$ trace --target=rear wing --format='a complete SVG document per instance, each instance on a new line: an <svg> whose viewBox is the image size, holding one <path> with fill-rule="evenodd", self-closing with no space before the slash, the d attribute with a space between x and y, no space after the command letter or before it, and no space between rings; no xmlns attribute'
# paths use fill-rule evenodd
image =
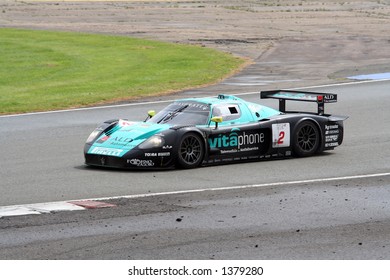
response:
<svg viewBox="0 0 390 280"><path fill-rule="evenodd" d="M271 91L261 91L260 94L261 99L271 98L275 99L279 99L279 111L286 112L286 100L304 101L309 102L316 102L318 105L318 115L324 115L324 103L333 103L337 102L337 94L328 93L308 92L304 91L284 90L273 90Z"/></svg>

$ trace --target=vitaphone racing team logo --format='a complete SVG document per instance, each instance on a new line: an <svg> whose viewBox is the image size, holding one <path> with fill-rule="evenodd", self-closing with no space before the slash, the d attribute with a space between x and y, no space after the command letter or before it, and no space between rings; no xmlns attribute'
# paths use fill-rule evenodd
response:
<svg viewBox="0 0 390 280"><path fill-rule="evenodd" d="M266 141L266 131L245 131L241 132L239 128L234 128L228 133L209 136L211 137L208 140L210 148L215 148L220 149L221 153L228 153L243 152L259 150Z"/></svg>

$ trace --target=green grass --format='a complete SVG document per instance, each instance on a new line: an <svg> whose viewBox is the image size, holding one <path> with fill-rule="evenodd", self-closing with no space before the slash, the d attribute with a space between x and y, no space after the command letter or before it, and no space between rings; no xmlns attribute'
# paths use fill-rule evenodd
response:
<svg viewBox="0 0 390 280"><path fill-rule="evenodd" d="M233 56L210 49L197 46L174 44L124 37L61 32L22 30L14 29L0 29L0 114L5 114L49 110L84 106L94 104L130 99L135 97L157 95L216 82L236 70L244 64L244 60Z"/></svg>

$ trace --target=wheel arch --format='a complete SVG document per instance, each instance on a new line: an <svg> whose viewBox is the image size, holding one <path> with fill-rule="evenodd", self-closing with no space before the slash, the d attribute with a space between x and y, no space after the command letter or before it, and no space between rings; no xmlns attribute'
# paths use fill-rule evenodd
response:
<svg viewBox="0 0 390 280"><path fill-rule="evenodd" d="M180 133L179 132L176 142L176 147L179 147L181 139L187 134L193 133L199 136L202 141L204 152L203 156L201 160L200 166L201 166L204 159L208 157L209 153L209 148L207 144L207 138L205 132L195 127L186 127L179 129ZM177 164L178 159L178 155L176 155L175 158L175 163Z"/></svg>
<svg viewBox="0 0 390 280"><path fill-rule="evenodd" d="M207 149L207 141L206 137L205 132L196 127L185 127L178 130L180 131L178 139L179 141L179 138L184 136L186 134L191 133L195 133L199 135L203 141L206 149Z"/></svg>
<svg viewBox="0 0 390 280"><path fill-rule="evenodd" d="M324 135L323 130L321 126L319 121L313 118L309 117L306 117L302 118L294 124L294 127L292 131L292 140L295 141L295 137L294 136L300 124L306 121L313 123L315 125L319 132L319 144L317 149L315 153L319 153L323 151L324 147L323 138L324 140ZM293 145L295 144L293 143L292 143Z"/></svg>

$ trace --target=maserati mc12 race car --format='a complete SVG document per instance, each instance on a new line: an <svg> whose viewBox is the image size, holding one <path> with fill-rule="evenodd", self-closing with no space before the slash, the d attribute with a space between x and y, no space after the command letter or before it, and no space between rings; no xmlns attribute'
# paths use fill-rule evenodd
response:
<svg viewBox="0 0 390 280"><path fill-rule="evenodd" d="M106 121L94 130L88 138L84 148L85 161L86 165L116 168L168 168L172 167L193 168L203 165L209 165L277 158L292 157L305 157L333 149L341 144L343 140L343 122L348 117L326 114L324 110L325 103L333 103L337 101L337 94L287 90L261 91L260 98L274 98L279 100L279 110L247 101L231 95L221 95L215 97L180 99L169 105L157 114L153 111L149 111L147 121L131 121L124 119L118 119ZM318 107L316 113L286 111L286 100L315 102Z"/></svg>

